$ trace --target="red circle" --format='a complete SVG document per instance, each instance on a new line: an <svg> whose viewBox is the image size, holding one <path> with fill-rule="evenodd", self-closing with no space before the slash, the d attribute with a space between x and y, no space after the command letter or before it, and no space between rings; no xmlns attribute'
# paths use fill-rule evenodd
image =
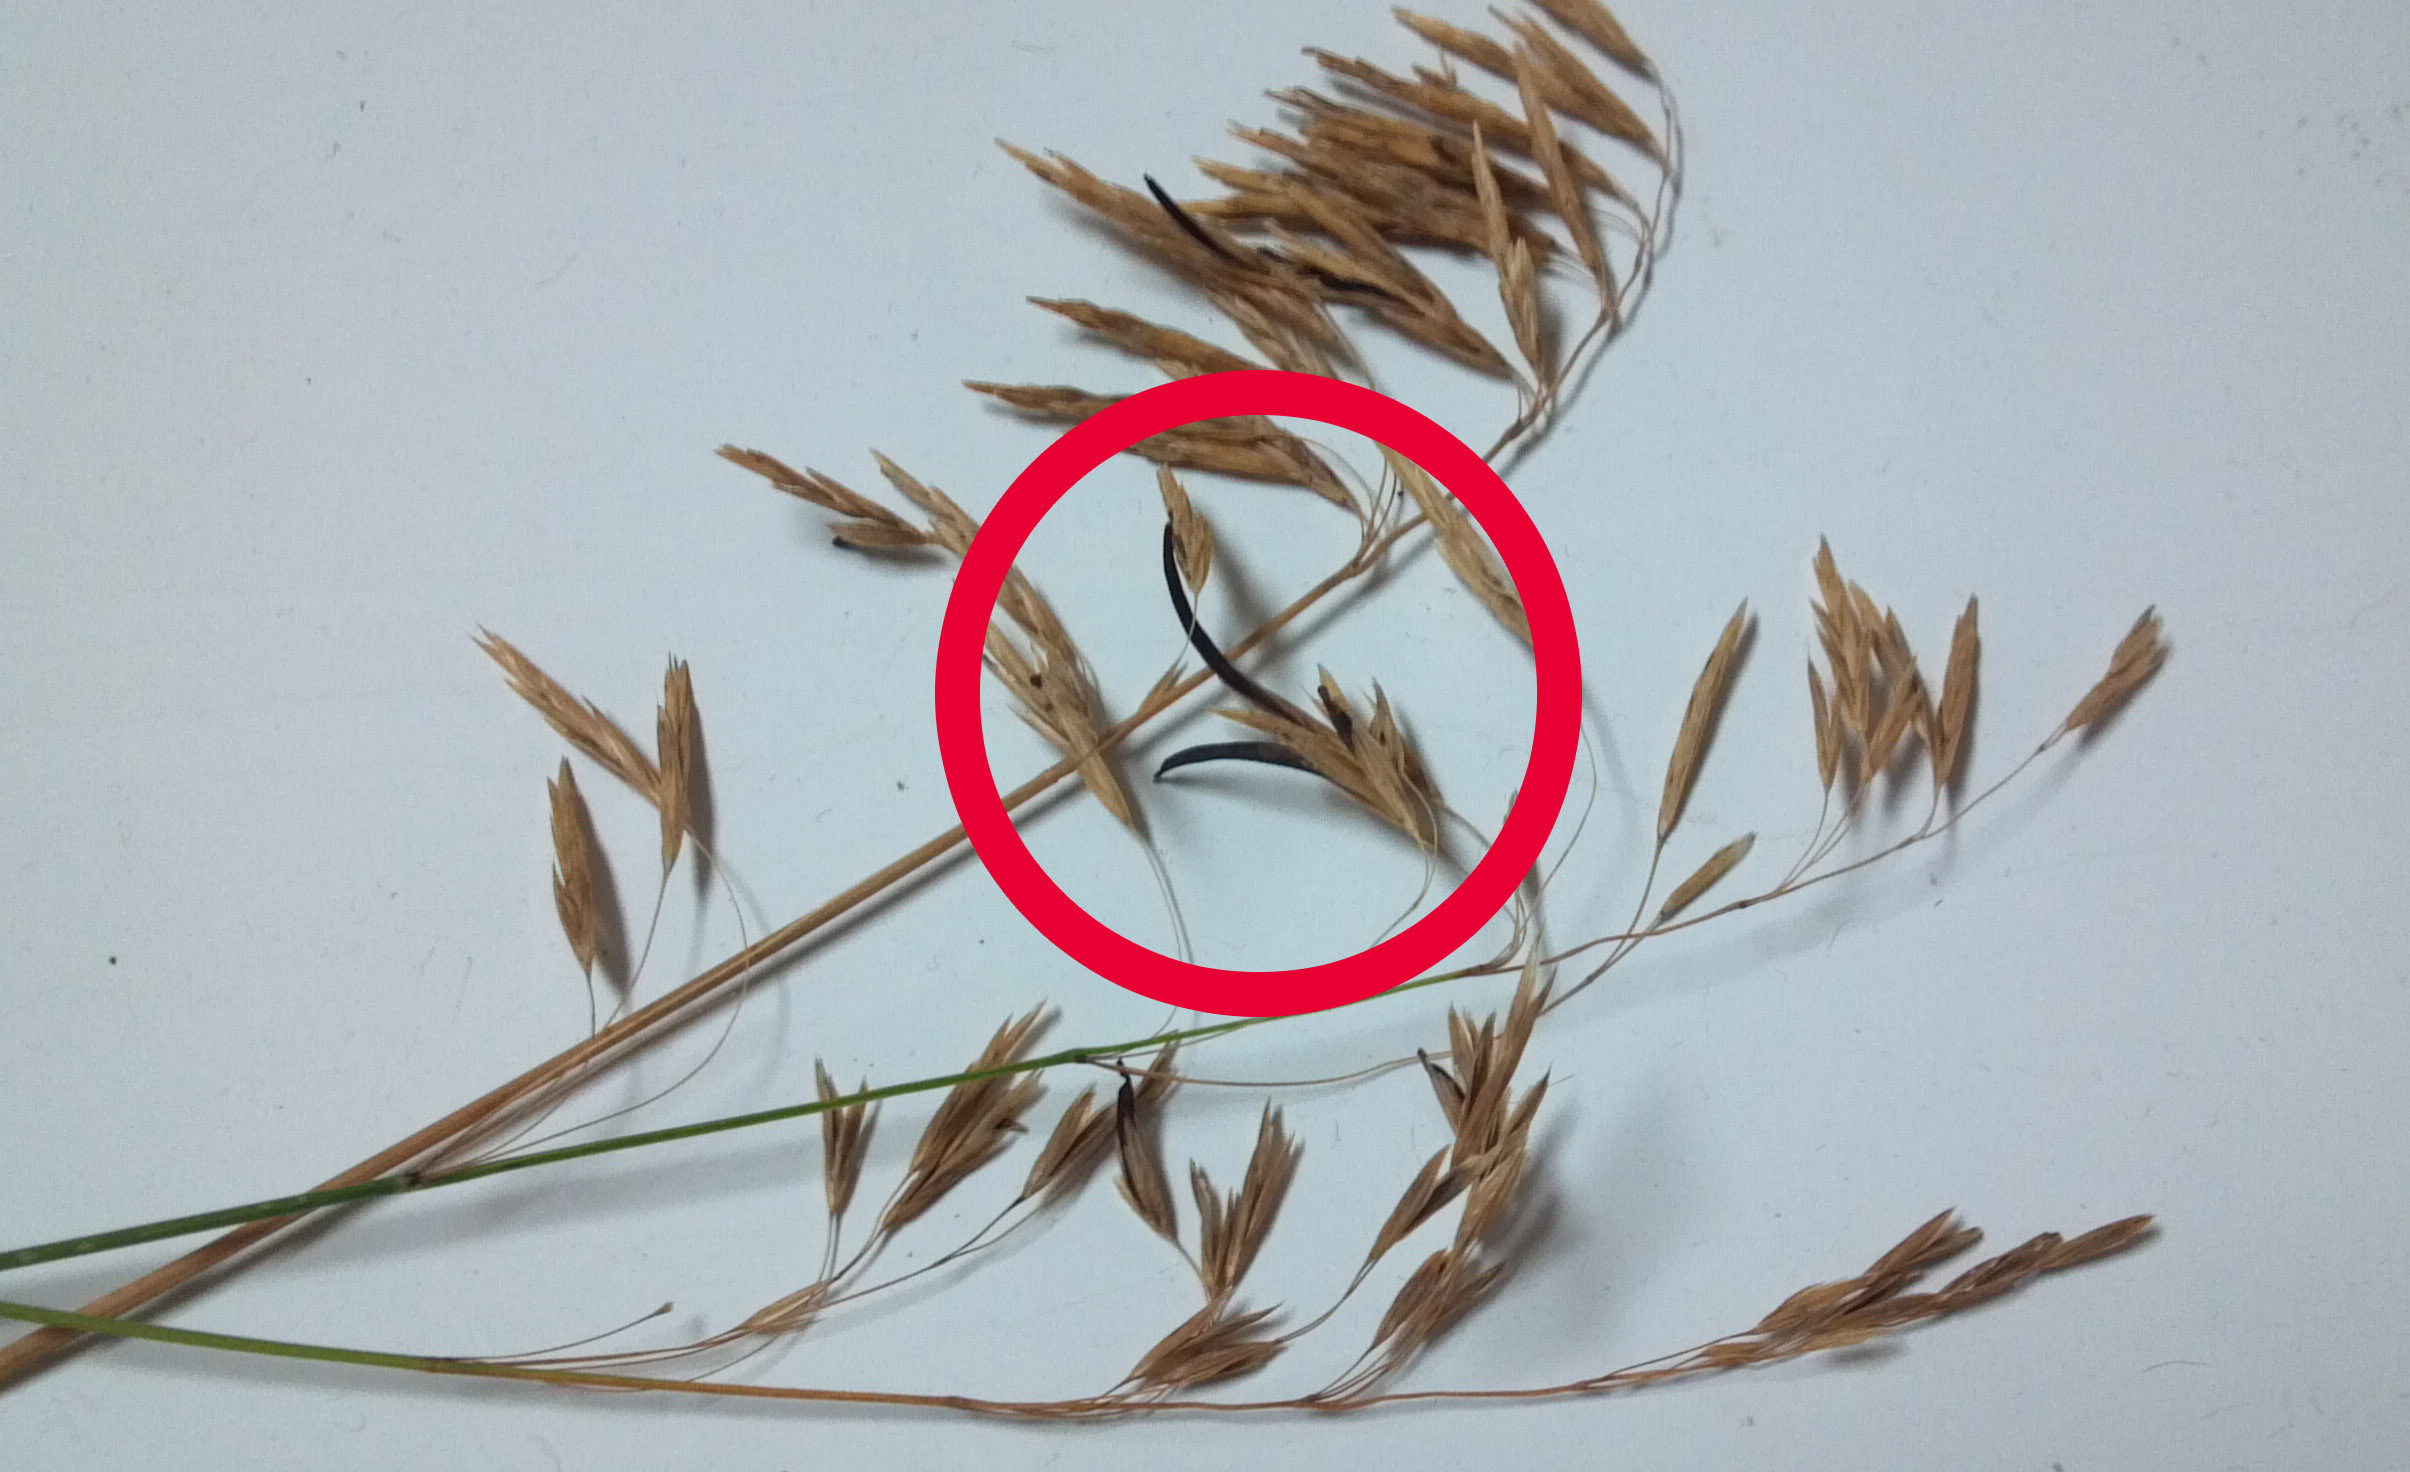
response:
<svg viewBox="0 0 2410 1472"><path fill-rule="evenodd" d="M1565 800L1578 748L1582 681L1577 637L1564 585L1543 539L1509 488L1480 456L1426 416L1371 389L1314 375L1251 370L1189 377L1124 398L1073 427L1031 462L1000 499L962 558L943 620L936 663L935 713L943 770L966 834L1000 889L1040 932L1088 970L1139 994L1180 1007L1227 1015L1268 1016L1320 1010L1364 999L1423 972L1448 956L1503 907L1538 858ZM1004 579L1039 520L1089 471L1148 436L1195 421L1248 414L1278 414L1354 430L1406 456L1446 486L1490 536L1520 594L1530 626L1537 695L1532 749L1516 799L1489 851L1458 888L1416 924L1365 951L1325 964L1271 971L1228 970L1183 962L1136 943L1094 919L1056 885L1026 848L1004 807L987 759L979 697L986 628Z"/></svg>

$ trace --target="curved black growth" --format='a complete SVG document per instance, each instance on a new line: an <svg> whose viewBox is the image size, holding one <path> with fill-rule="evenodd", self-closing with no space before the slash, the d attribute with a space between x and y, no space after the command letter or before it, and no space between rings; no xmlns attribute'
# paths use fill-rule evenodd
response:
<svg viewBox="0 0 2410 1472"><path fill-rule="evenodd" d="M1167 520L1162 538L1162 562L1167 590L1176 615L1191 643L1212 673L1239 696L1268 713L1302 725L1309 724L1302 713L1236 667L1205 632L1189 603L1179 569L1174 528ZM1310 763L1289 748L1269 739L1198 744L1167 756L1155 772L1156 779L1184 767L1220 760L1239 760L1318 773Z"/></svg>
<svg viewBox="0 0 2410 1472"><path fill-rule="evenodd" d="M1240 259L1194 220L1151 175L1143 175L1144 182L1156 201L1181 229L1206 248L1222 258L1236 262Z"/></svg>
<svg viewBox="0 0 2410 1472"><path fill-rule="evenodd" d="M1176 533L1167 520L1162 537L1162 563L1167 589L1176 615L1194 648L1212 673L1237 694L1268 713L1305 725L1305 717L1298 709L1260 685L1233 664L1206 633L1188 601L1178 563Z"/></svg>
<svg viewBox="0 0 2410 1472"><path fill-rule="evenodd" d="M1167 774L1184 767L1220 760L1241 760L1311 772L1316 771L1309 762L1278 742L1269 740L1251 740L1201 744L1184 749L1165 758L1154 776L1159 780Z"/></svg>

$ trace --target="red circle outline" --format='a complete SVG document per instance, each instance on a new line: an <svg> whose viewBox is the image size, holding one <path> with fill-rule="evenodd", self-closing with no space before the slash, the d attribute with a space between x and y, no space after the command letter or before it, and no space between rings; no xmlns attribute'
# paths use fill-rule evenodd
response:
<svg viewBox="0 0 2410 1472"><path fill-rule="evenodd" d="M1317 376L1265 370L1203 375L1170 382L1122 399L1073 427L1033 460L999 500L962 558L941 626L935 672L935 718L943 770L965 833L999 888L1033 926L1080 965L1131 991L1172 1005L1225 1015L1268 1016L1322 1010L1367 998L1440 962L1502 908L1538 858L1566 798L1578 747L1582 682L1578 640L1562 579L1539 531L1498 474L1463 442L1417 411L1362 386ZM1279 414L1353 430L1405 455L1447 487L1487 533L1517 587L1529 621L1537 691L1532 749L1517 797L1488 852L1456 890L1413 926L1362 952L1320 965L1269 971L1226 970L1182 961L1139 944L1097 921L1060 889L1031 855L1004 807L987 758L980 695L984 636L1003 581L1039 520L1088 472L1150 435L1200 420L1248 414Z"/></svg>

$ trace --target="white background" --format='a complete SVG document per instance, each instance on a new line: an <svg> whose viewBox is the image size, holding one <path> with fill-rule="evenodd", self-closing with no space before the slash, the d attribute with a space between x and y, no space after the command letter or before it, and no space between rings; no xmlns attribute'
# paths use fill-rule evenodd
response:
<svg viewBox="0 0 2410 1472"><path fill-rule="evenodd" d="M1684 837L1694 854L1744 828L1787 856L1814 816L1805 704L1807 558L1821 532L1936 660L1965 593L1985 598L1981 776L2056 721L2142 605L2160 605L2177 653L2133 712L2080 760L2048 763L1931 858L1650 951L1549 1024L1548 1230L1504 1293L1414 1371L1414 1385L1518 1385L1592 1372L1743 1326L1805 1281L1849 1273L1931 1211L1956 1205L2001 1241L2156 1210L2156 1244L1880 1351L1600 1402L1074 1429L544 1393L118 1345L0 1395L0 1465L11 1467L1307 1466L2386 1467L2406 1458L2403 875L2410 558L2410 13L2393 4L1630 3L1623 16L1679 89L1692 169L1658 292L1517 486L1569 575L1599 714L1599 808L1554 902L1562 934L1617 923L1690 676L1737 599L1761 609L1760 636ZM729 863L771 919L796 913L951 821L924 709L942 577L866 567L711 448L749 443L869 488L874 445L982 509L1043 437L953 387L964 376L1137 388L1147 379L1019 301L1036 292L1204 320L993 149L996 135L1176 184L1320 44L1403 68L1423 54L1373 3L1024 1L970 6L10 6L0 17L0 901L0 1237L12 1245L302 1188L572 1040L586 1005L551 918L543 789L558 748L468 643L487 624L644 731L665 653L693 660ZM675 1299L663 1336L722 1325L805 1280L820 1250L815 1132L789 1126L381 1206L174 1311L175 1323L384 1348L488 1354L578 1338ZM848 1078L900 1079L959 1065L1008 1011L1051 999L1065 1043L1150 1027L1160 1015L1063 961L960 863L758 991L709 1072L645 1118L660 1123L797 1099L817 1054ZM1102 1190L937 1293L907 1293L739 1372L788 1382L1049 1395L1103 1386L1191 1306L1179 1266ZM1282 809L1278 775L1149 794L1205 959L1270 966L1360 945L1413 888L1413 867L1357 823ZM1275 671L1299 681L1319 662L1400 696L1459 805L1494 814L1521 759L1526 676L1498 632L1427 557ZM1286 1095L1306 1164L1254 1294L1316 1306L1441 1130L1419 1081ZM1125 709L1170 654L1143 473L1121 467L1070 501L1030 554ZM1238 1078L1321 1073L1439 1041L1436 1001L1277 1028L1206 1057ZM1299 496L1212 487L1228 558L1276 602L1339 554L1345 528ZM1143 937L1161 931L1154 880L1090 805L1039 818L1031 841L1074 891ZM1234 1175L1259 1096L1198 1090L1175 1116L1171 1148ZM650 815L594 774L586 782L635 917L651 899ZM11 1276L0 1293L70 1306L169 1253L162 1247ZM1503 418L1495 389L1410 366L1391 385L1469 436ZM648 988L734 939L723 905L698 929L681 874ZM1304 1389L1352 1353L1369 1319L1353 1314L1265 1377ZM895 1107L871 1163L883 1191L923 1114ZM986 1214L976 1185L897 1264ZM1007 781L1043 759L993 711ZM643 1065L658 1088L709 1042L702 1034Z"/></svg>

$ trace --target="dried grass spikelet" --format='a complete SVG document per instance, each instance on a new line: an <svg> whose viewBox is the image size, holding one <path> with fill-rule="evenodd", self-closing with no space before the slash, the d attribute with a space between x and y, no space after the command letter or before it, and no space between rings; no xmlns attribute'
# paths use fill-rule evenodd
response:
<svg viewBox="0 0 2410 1472"><path fill-rule="evenodd" d="M2062 724L2063 732L2079 732L2097 724L2118 710L2159 669L2167 653L2160 620L2154 609L2146 609L2114 651L2109 669L2084 696Z"/></svg>
<svg viewBox="0 0 2410 1472"><path fill-rule="evenodd" d="M1873 708L1875 661L1871 632L1862 626L1859 598L1841 578L1828 541L1821 537L1813 565L1819 593L1814 608L1817 631L1832 676L1836 730L1842 737L1863 740L1875 720Z"/></svg>
<svg viewBox="0 0 2410 1472"><path fill-rule="evenodd" d="M590 977L601 950L596 853L589 814L567 759L561 760L558 778L548 782L550 823L555 855L553 888L561 928L582 971Z"/></svg>
<svg viewBox="0 0 2410 1472"><path fill-rule="evenodd" d="M978 521L942 491L921 481L881 452L874 449L870 452L884 479L928 518L924 541L960 557L967 549L978 530Z"/></svg>
<svg viewBox="0 0 2410 1472"><path fill-rule="evenodd" d="M819 1116L822 1130L824 1191L830 1218L843 1217L853 1198L864 1166L874 1107L865 1101L822 1110ZM816 1096L822 1104L833 1104L842 1096L822 1061L815 1059ZM866 1079L854 1092L861 1093L867 1089Z"/></svg>
<svg viewBox="0 0 2410 1472"><path fill-rule="evenodd" d="M1550 379L1544 325L1533 258L1522 240L1512 232L1496 176L1490 165L1482 129L1477 123L1473 129L1472 172L1478 201L1486 229L1488 247L1498 278L1500 295L1516 345L1534 373L1536 383L1544 386Z"/></svg>
<svg viewBox="0 0 2410 1472"><path fill-rule="evenodd" d="M1377 1233L1364 1262L1368 1268L1460 1194L1471 1178L1467 1169L1450 1165L1450 1150L1442 1149L1431 1157L1408 1185ZM1425 1056L1426 1067L1436 1067Z"/></svg>
<svg viewBox="0 0 2410 1472"><path fill-rule="evenodd" d="M1615 283L1604 247L1598 235L1583 188L1574 175L1567 148L1555 130L1539 63L1528 48L1515 51L1513 73L1522 97L1537 162L1541 165L1553 210L1565 224L1579 259L1597 284L1602 302L1612 305L1615 297Z"/></svg>
<svg viewBox="0 0 2410 1472"><path fill-rule="evenodd" d="M688 663L673 657L668 664L663 701L657 715L657 746L660 782L661 859L665 875L673 867L693 818L694 759L699 722Z"/></svg>
<svg viewBox="0 0 2410 1472"><path fill-rule="evenodd" d="M1491 343L1462 319L1447 296L1391 244L1353 202L1318 189L1283 182L1278 190L1293 197L1295 218L1323 233L1334 245L1309 240L1274 225L1272 231L1285 256L1328 280L1350 282L1360 289L1344 298L1400 333L1477 371L1506 376L1510 365Z"/></svg>
<svg viewBox="0 0 2410 1472"><path fill-rule="evenodd" d="M1215 372L1259 370L1263 364L1179 330L1154 323L1127 312L1105 308L1086 301L1031 297L1032 304L1063 317L1123 351L1152 362L1169 377L1186 377Z"/></svg>
<svg viewBox="0 0 2410 1472"><path fill-rule="evenodd" d="M1617 63L1638 76L1653 81L1657 75L1655 65L1631 39L1619 22L1596 0L1530 0L1533 5L1571 32L1580 36Z"/></svg>
<svg viewBox="0 0 2410 1472"><path fill-rule="evenodd" d="M1143 1223L1174 1246L1179 1246L1177 1215L1151 1119L1141 1111L1135 1087L1126 1077L1119 1087L1113 1119L1120 1170L1117 1183L1123 1199Z"/></svg>
<svg viewBox="0 0 2410 1472"><path fill-rule="evenodd" d="M1722 846L1671 892L1657 914L1656 923L1663 924L1681 913L1727 875L1745 859L1753 848L1755 834L1744 834Z"/></svg>
<svg viewBox="0 0 2410 1472"><path fill-rule="evenodd" d="M1461 1129L1465 1098L1463 1087L1451 1070L1433 1059L1427 1051L1417 1048L1417 1055L1443 1116L1453 1132ZM1451 1024L1456 1018L1452 1012Z"/></svg>
<svg viewBox="0 0 2410 1472"><path fill-rule="evenodd" d="M765 453L723 444L717 453L724 458L767 479L775 488L844 518L830 532L838 546L856 550L890 551L922 548L931 545L931 538L886 507L855 492L817 471L797 471Z"/></svg>
<svg viewBox="0 0 2410 1472"><path fill-rule="evenodd" d="M1398 77L1362 59L1342 57L1316 48L1306 50L1325 70L1380 97L1456 125L1483 131L1490 146L1528 158L1532 156L1532 142L1526 121L1489 100L1460 86L1452 77L1421 68L1412 79ZM1570 162L1583 182L1604 189L1614 189L1614 181L1592 161L1576 154Z"/></svg>
<svg viewBox="0 0 2410 1472"><path fill-rule="evenodd" d="M1131 1371L1128 1379L1151 1391L1162 1392L1184 1389L1239 1377L1262 1368L1283 1351L1285 1340L1259 1332L1277 1310L1235 1311L1225 1299L1215 1298L1150 1348Z"/></svg>
<svg viewBox="0 0 2410 1472"><path fill-rule="evenodd" d="M1021 1121L1042 1094L1042 1086L1033 1074L1022 1073L970 1078L950 1088L916 1145L903 1183L881 1218L881 1231L893 1231L920 1217L963 1181L993 1160L1023 1127ZM998 1069L1020 1060L1044 1023L1046 1012L1041 1006L1003 1024L965 1071L973 1074Z"/></svg>
<svg viewBox="0 0 2410 1472"><path fill-rule="evenodd" d="M1096 1086L1088 1086L1066 1106L1027 1175L1019 1198L1030 1200L1084 1174L1109 1137L1113 1113L1095 1104Z"/></svg>
<svg viewBox="0 0 2410 1472"><path fill-rule="evenodd" d="M1201 591L1210 574L1214 551L1214 540L1210 525L1195 509L1183 486L1168 467L1158 467L1158 487L1173 534L1176 554L1182 575L1192 597Z"/></svg>
<svg viewBox="0 0 2410 1472"><path fill-rule="evenodd" d="M1461 1091L1461 1104L1450 1121L1456 1135L1451 1162L1462 1165L1488 1154L1511 1137L1537 1106L1538 1094L1528 1094L1522 1105L1509 1108L1511 1082L1536 1024L1546 1010L1552 987L1541 975L1536 954L1526 960L1503 1026L1492 1016L1476 1026L1469 1017L1451 1007L1448 1017L1453 1078Z"/></svg>
<svg viewBox="0 0 2410 1472"><path fill-rule="evenodd" d="M1916 660L1895 612L1886 608L1875 618L1870 607L1861 611L1861 622L1873 629L1875 655L1884 688L1884 710L1866 741L1864 774L1869 780L1887 770L1909 734L1914 733L1930 747L1936 725L1930 699ZM1853 598L1864 592L1852 585Z"/></svg>
<svg viewBox="0 0 2410 1472"><path fill-rule="evenodd" d="M1930 728L1930 705L1920 676L1911 671L1903 680L1890 685L1884 714L1866 740L1864 772L1869 779L1887 770L1909 733Z"/></svg>
<svg viewBox="0 0 2410 1472"><path fill-rule="evenodd" d="M1461 583L1528 647L1531 641L1528 617L1514 583L1494 551L1464 509L1417 464L1384 445L1381 449L1385 460L1431 525L1440 556Z"/></svg>
<svg viewBox="0 0 2410 1472"><path fill-rule="evenodd" d="M1333 201L1352 207L1394 244L1423 244L1486 254L1487 233L1466 172L1461 180L1435 178L1405 165L1364 157L1340 146L1261 130L1239 130L1238 137L1290 160L1292 172L1271 172L1200 159L1198 168L1233 193L1199 204L1198 211L1225 220L1312 226L1317 202ZM1520 172L1497 167L1502 192L1511 205L1544 197ZM1543 264L1554 255L1555 242L1545 231L1518 216L1512 226ZM1327 125L1318 131L1327 136L1338 131Z"/></svg>
<svg viewBox="0 0 2410 1472"><path fill-rule="evenodd" d="M1827 697L1825 684L1811 659L1807 666L1817 763L1822 788L1829 793L1838 772L1841 754L1842 737L1833 704Z"/></svg>
<svg viewBox="0 0 2410 1472"><path fill-rule="evenodd" d="M509 642L482 628L477 639L478 647L500 666L512 690L530 705L565 740L648 801L659 803L660 777L651 760L629 735L592 703L574 697Z"/></svg>
<svg viewBox="0 0 2410 1472"><path fill-rule="evenodd" d="M1657 841L1661 846L1676 826L1695 782L1703 758L1712 741L1750 617L1745 601L1731 616L1694 685L1667 770L1657 824Z"/></svg>
<svg viewBox="0 0 2410 1472"><path fill-rule="evenodd" d="M1269 95L1298 115L1303 152L1274 149L1342 190L1355 188L1364 169L1403 169L1468 205L1472 194L1471 153L1467 137L1450 123L1366 108L1325 97L1309 88L1290 88ZM1516 209L1546 204L1545 187L1515 169L1493 161L1505 199ZM1535 254L1545 234L1534 229Z"/></svg>
<svg viewBox="0 0 2410 1472"><path fill-rule="evenodd" d="M1198 206L1223 218L1310 223L1301 190L1346 201L1393 242L1433 244L1488 254L1488 232L1475 197L1469 146L1464 138L1418 122L1333 102L1308 89L1292 89L1272 95L1303 116L1297 138L1265 130L1237 129L1237 137L1283 159L1290 171L1274 174L1200 159L1199 168L1234 194ZM1493 159L1492 169L1512 216L1511 227L1543 264L1556 252L1555 239L1519 212L1549 203L1544 186Z"/></svg>
<svg viewBox="0 0 2410 1472"><path fill-rule="evenodd" d="M1209 223L1202 223L1202 234L1190 234L1150 196L1109 182L1058 152L1040 155L999 139L999 146L1035 176L1120 229L1136 243L1188 272L1215 276L1241 258L1239 243L1227 237L1217 237Z"/></svg>
<svg viewBox="0 0 2410 1472"><path fill-rule="evenodd" d="M1081 780L1116 819L1136 832L1140 826L1135 806L1107 754L1097 748L1107 724L1099 694L1084 660L1068 642L1033 638L1026 648L998 620L991 622L985 646L987 664L1016 699L1016 713L1067 758L1076 759Z"/></svg>
<svg viewBox="0 0 2410 1472"><path fill-rule="evenodd" d="M1325 669L1319 690L1325 720L1316 720L1297 710L1222 709L1221 716L1263 733L1424 848L1436 848L1441 802L1435 785L1383 692L1376 683L1372 716L1362 718Z"/></svg>
<svg viewBox="0 0 2410 1472"><path fill-rule="evenodd" d="M1522 44L1518 51L1528 55L1540 93L1549 106L1610 137L1633 145L1653 160L1663 162L1664 148L1645 121L1577 56L1540 25L1526 17L1504 17L1504 22Z"/></svg>
<svg viewBox="0 0 2410 1472"><path fill-rule="evenodd" d="M760 1309L736 1326L734 1333L748 1335L791 1335L802 1331L815 1321L836 1285L830 1280L821 1280L785 1295Z"/></svg>
<svg viewBox="0 0 2410 1472"><path fill-rule="evenodd" d="M1455 1237L1458 1248L1467 1249L1491 1239L1507 1218L1530 1162L1528 1135L1518 1131L1466 1166L1471 1179Z"/></svg>
<svg viewBox="0 0 2410 1472"><path fill-rule="evenodd" d="M1921 1225L1857 1278L1813 1285L1790 1296L1747 1334L1722 1341L1702 1352L1697 1363L1710 1368L1755 1364L1864 1343L1908 1326L1958 1312L2010 1292L2038 1276L2066 1270L2130 1248L2150 1234L2152 1217L2128 1217L2069 1239L2047 1231L1970 1268L1934 1292L1906 1292L1927 1270L1970 1249L1983 1235L1946 1212Z"/></svg>
<svg viewBox="0 0 2410 1472"><path fill-rule="evenodd" d="M1460 1318L1485 1295L1503 1274L1502 1266L1480 1267L1463 1249L1449 1248L1433 1253L1420 1264L1398 1291L1375 1331L1370 1345L1383 1353L1375 1377L1391 1372Z"/></svg>
<svg viewBox="0 0 2410 1472"><path fill-rule="evenodd" d="M1092 1085L1072 1101L1057 1121L1023 1185L1020 1199L1027 1200L1045 1195L1060 1199L1080 1189L1117 1137L1118 1107L1101 1107L1095 1103L1096 1090ZM1176 1086L1172 1068L1177 1056L1176 1042L1160 1049L1134 1087L1134 1112L1141 1121L1152 1118Z"/></svg>
<svg viewBox="0 0 2410 1472"><path fill-rule="evenodd" d="M1242 1184L1234 1194L1224 1194L1213 1186L1203 1167L1191 1164L1191 1185L1200 1220L1198 1265L1201 1281L1209 1299L1225 1299L1234 1293L1258 1254L1298 1167L1303 1148L1285 1131L1279 1111L1267 1104L1260 1121L1257 1140Z"/></svg>
<svg viewBox="0 0 2410 1472"><path fill-rule="evenodd" d="M1547 105L1606 134L1634 144L1655 157L1662 153L1650 129L1619 96L1548 32L1523 17L1501 17L1536 61L1534 78ZM1513 49L1492 37L1398 8L1392 13L1408 28L1442 50L1505 81L1517 81L1518 66Z"/></svg>
<svg viewBox="0 0 2410 1472"><path fill-rule="evenodd" d="M1353 499L1331 468L1303 439L1260 415L1247 415L1199 421L1147 437L1130 446L1127 453L1178 468L1300 486L1344 508L1353 508ZM1077 423L1125 398L1059 385L1015 385L973 380L964 386L1028 414L1058 423Z"/></svg>
<svg viewBox="0 0 2410 1472"><path fill-rule="evenodd" d="M991 622L986 642L987 665L1014 698L1016 712L1065 756L1076 759L1082 781L1115 818L1135 831L1139 826L1137 811L1109 756L1098 747L1107 725L1100 696L1083 654L1046 599L1017 567L1008 572L997 596L998 617ZM980 524L941 490L922 481L876 450L872 455L889 484L928 517L927 541L959 558L968 550ZM1022 631L1018 639L1007 623Z"/></svg>
<svg viewBox="0 0 2410 1472"><path fill-rule="evenodd" d="M1206 288L1204 295L1276 369L1335 377L1340 362L1353 356L1345 343L1335 338L1335 330L1320 311L1306 312L1283 300L1267 304L1255 295L1225 288Z"/></svg>
<svg viewBox="0 0 2410 1472"><path fill-rule="evenodd" d="M1972 595L1954 626L1940 700L1935 719L1935 738L1931 744L1934 786L1937 792L1947 791L1959 772L1974 698L1980 650L1977 600Z"/></svg>
<svg viewBox="0 0 2410 1472"><path fill-rule="evenodd" d="M1320 306L1321 294L1307 277L1229 236L1196 211L1110 183L1061 155L1041 156L1005 143L999 145L1035 175L1123 231L1144 252L1197 287L1276 366L1302 372L1331 373L1335 359L1350 356L1345 337Z"/></svg>

